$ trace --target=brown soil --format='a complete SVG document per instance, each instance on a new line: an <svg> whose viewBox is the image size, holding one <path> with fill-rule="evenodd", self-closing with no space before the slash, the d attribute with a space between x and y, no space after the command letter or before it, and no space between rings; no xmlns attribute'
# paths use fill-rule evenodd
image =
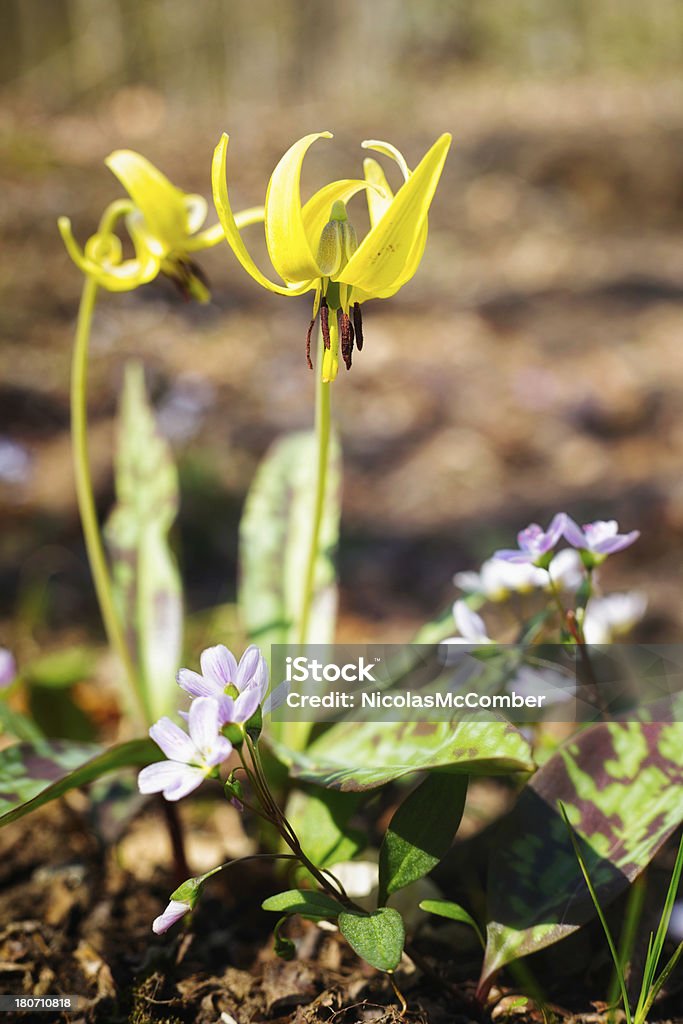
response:
<svg viewBox="0 0 683 1024"><path fill-rule="evenodd" d="M252 862L216 878L202 897L187 929L180 926L163 936L154 936L149 927L177 883L169 869L169 851L161 814L152 808L127 824L117 844L105 849L106 820L84 799L76 795L0 832L0 992L22 995L80 995L78 1013L7 1014L3 1020L89 1024L218 1024L268 1022L275 1024L353 1024L372 1021L441 1024L487 1020L525 1024L604 1024L606 1007L597 1001L590 1013L579 1013L592 1002L575 980L556 984L577 950L571 948L545 972L551 996L543 1014L531 1000L523 1007L515 1003L520 989L495 989L488 1017L467 1009L478 968L478 955L464 937L455 948L429 928L416 942L427 974L405 958L395 978L409 1006L404 1017L387 977L362 964L338 935L309 923L292 923L287 932L296 944L296 959L285 963L272 953L272 917L255 908L284 881L261 862ZM237 816L222 806L203 802L183 808L194 871L251 849ZM679 1024L680 995L671 997L656 1020ZM591 936L582 933L583 959Z"/></svg>

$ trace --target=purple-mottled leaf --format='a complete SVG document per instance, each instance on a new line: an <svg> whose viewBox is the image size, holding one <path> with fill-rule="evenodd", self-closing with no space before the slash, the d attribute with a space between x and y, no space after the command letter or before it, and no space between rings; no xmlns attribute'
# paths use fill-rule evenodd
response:
<svg viewBox="0 0 683 1024"><path fill-rule="evenodd" d="M553 755L525 788L510 816L506 819L496 843L489 871L489 915L486 955L479 988L484 992L496 972L511 961L546 947L574 931L593 916L594 909L557 803L564 803L601 905L611 903L640 873L683 819L683 722L667 723L602 723L584 731Z"/></svg>
<svg viewBox="0 0 683 1024"><path fill-rule="evenodd" d="M535 768L529 744L519 730L506 721L463 721L455 723L443 722L432 723L422 722L338 723L327 730L302 753L269 739L278 758L289 767L292 775L302 781L342 791L358 792L373 789L415 772L438 769L470 774L499 774L518 771L531 772Z"/></svg>
<svg viewBox="0 0 683 1024"><path fill-rule="evenodd" d="M295 432L277 441L269 450L259 468L249 493L240 525L240 582L239 599L244 625L251 640L265 650L271 645L297 642L311 532L316 483L316 438L312 432ZM337 544L339 524L340 458L339 446L333 438L314 582L314 592L307 639L323 644L332 642L336 615L336 577L331 555Z"/></svg>
<svg viewBox="0 0 683 1024"><path fill-rule="evenodd" d="M176 711L178 696L175 678L179 665L182 642L182 588L176 562L169 545L168 535L177 514L178 500L177 475L168 443L159 431L146 395L143 368L138 364L128 364L126 372L120 412L116 465L116 483L117 503L106 526L106 538L112 559L118 609L123 623L130 652L136 666L150 720Z"/></svg>
<svg viewBox="0 0 683 1024"><path fill-rule="evenodd" d="M140 739L117 745L105 750L95 744L74 743L63 741L45 741L37 744L19 743L0 751L0 826L11 822L62 795L69 790L86 784L110 772L129 767L142 767L159 757L158 748L149 739Z"/></svg>

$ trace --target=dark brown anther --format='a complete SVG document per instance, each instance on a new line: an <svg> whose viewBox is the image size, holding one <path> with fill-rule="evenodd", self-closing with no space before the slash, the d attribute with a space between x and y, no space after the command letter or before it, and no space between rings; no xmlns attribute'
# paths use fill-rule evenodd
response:
<svg viewBox="0 0 683 1024"><path fill-rule="evenodd" d="M201 267L193 261L179 258L168 262L163 273L171 280L180 292L187 303L196 297L200 301L206 301L204 294L210 292L210 284Z"/></svg>
<svg viewBox="0 0 683 1024"><path fill-rule="evenodd" d="M315 319L312 319L309 325L306 336L306 357L308 368L312 370L313 366L311 359L311 339L313 328L315 324Z"/></svg>
<svg viewBox="0 0 683 1024"><path fill-rule="evenodd" d="M329 326L329 312L327 302L325 298L322 298L320 306L320 314L321 328L325 349L330 349L331 345Z"/></svg>
<svg viewBox="0 0 683 1024"><path fill-rule="evenodd" d="M355 329L355 339L358 350L361 351L364 343L363 332L362 316L360 304L356 302L353 305L353 322Z"/></svg>
<svg viewBox="0 0 683 1024"><path fill-rule="evenodd" d="M337 311L340 340L340 344L342 356L347 369L350 369L352 364L352 355L354 340L354 333L349 316L340 309Z"/></svg>

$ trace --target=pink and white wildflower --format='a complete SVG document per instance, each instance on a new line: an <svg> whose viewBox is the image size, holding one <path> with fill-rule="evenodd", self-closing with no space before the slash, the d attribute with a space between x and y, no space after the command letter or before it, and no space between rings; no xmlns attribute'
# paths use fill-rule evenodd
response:
<svg viewBox="0 0 683 1024"><path fill-rule="evenodd" d="M492 558L482 563L479 572L460 572L455 575L454 584L466 593L479 595L493 602L501 602L507 599L511 593L527 593L548 583L545 571L530 564L516 564Z"/></svg>
<svg viewBox="0 0 683 1024"><path fill-rule="evenodd" d="M230 741L220 734L218 702L212 698L201 696L193 701L188 715L189 735L166 716L150 727L149 734L169 760L154 763L142 769L138 777L138 785L141 793L161 792L168 801L176 801L192 792L230 756L233 747Z"/></svg>
<svg viewBox="0 0 683 1024"><path fill-rule="evenodd" d="M13 684L17 676L17 669L14 657L10 651L5 648L0 647L0 689L7 688Z"/></svg>
<svg viewBox="0 0 683 1024"><path fill-rule="evenodd" d="M155 918L152 925L152 929L155 934L163 934L174 924L183 917L191 908L189 903L178 901L172 899L163 913Z"/></svg>
<svg viewBox="0 0 683 1024"><path fill-rule="evenodd" d="M565 513L557 513L546 531L538 523L531 523L517 535L519 549L502 549L495 552L493 557L515 564L529 564L545 568L550 560L550 553L562 536L565 528L566 517Z"/></svg>
<svg viewBox="0 0 683 1024"><path fill-rule="evenodd" d="M222 644L204 650L200 657L201 674L188 669L181 669L177 678L178 684L194 698L209 697L217 702L220 727L230 723L241 724L247 722L254 714L265 696L268 686L268 671L266 663L258 648L253 645L247 648L238 663L233 654Z"/></svg>
<svg viewBox="0 0 683 1024"><path fill-rule="evenodd" d="M462 599L453 604L453 613L456 627L460 635L446 639L444 643L461 644L490 644L495 642L487 636L485 624L480 615L476 612Z"/></svg>
<svg viewBox="0 0 683 1024"><path fill-rule="evenodd" d="M621 551L635 542L640 537L640 533L637 529L623 535L618 532L618 524L616 520L598 521L580 526L570 517L566 515L563 533L565 538L572 546L593 556L594 563L602 562L608 555Z"/></svg>
<svg viewBox="0 0 683 1024"><path fill-rule="evenodd" d="M604 597L594 597L588 602L582 626L585 639L588 644L607 644L629 633L643 617L647 608L647 599L645 595L636 591L610 594Z"/></svg>
<svg viewBox="0 0 683 1024"><path fill-rule="evenodd" d="M575 593L579 588L585 579L585 569L579 553L573 548L565 548L557 553L552 559L547 569L547 573L543 573L545 578L544 589L549 589L552 583L555 587L568 593Z"/></svg>

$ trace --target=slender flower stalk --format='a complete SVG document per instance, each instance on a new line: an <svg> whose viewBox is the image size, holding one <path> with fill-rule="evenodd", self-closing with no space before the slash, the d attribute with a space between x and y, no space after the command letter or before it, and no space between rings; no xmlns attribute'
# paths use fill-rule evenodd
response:
<svg viewBox="0 0 683 1024"><path fill-rule="evenodd" d="M308 640L309 627L315 584L315 574L328 478L330 454L331 420L331 406L330 381L324 379L324 374L318 373L316 379L315 434L317 442L316 483L309 547L305 572L302 602L299 619L299 644L305 644ZM325 348L321 329L318 347L318 360L324 360L329 352Z"/></svg>
<svg viewBox="0 0 683 1024"><path fill-rule="evenodd" d="M137 681L137 675L114 601L112 581L99 527L93 489L88 447L87 406L87 384L89 345L93 314L99 285L93 276L87 275L84 282L79 309L71 373L71 424L73 460L77 500L87 553L99 606L108 641L120 660L123 669L131 711L145 721L150 721L150 712Z"/></svg>
<svg viewBox="0 0 683 1024"><path fill-rule="evenodd" d="M88 357L93 315L99 287L112 292L130 291L164 274L174 280L186 296L201 302L209 301L209 293L203 275L193 259L194 253L218 243L224 237L219 223L202 230L208 205L202 196L187 194L177 188L155 167L141 155L129 150L113 152L105 162L129 194L127 198L114 200L105 210L96 232L81 249L74 237L68 217L59 217L58 226L68 253L84 275L72 362L70 397L74 470L78 506L97 597L108 641L123 666L131 712L149 724L153 716L127 643L115 604L111 577L98 523L88 451L87 396ZM122 245L114 230L122 219L133 243L135 256L124 260ZM253 208L234 215L236 223L240 228L263 219L263 208Z"/></svg>

